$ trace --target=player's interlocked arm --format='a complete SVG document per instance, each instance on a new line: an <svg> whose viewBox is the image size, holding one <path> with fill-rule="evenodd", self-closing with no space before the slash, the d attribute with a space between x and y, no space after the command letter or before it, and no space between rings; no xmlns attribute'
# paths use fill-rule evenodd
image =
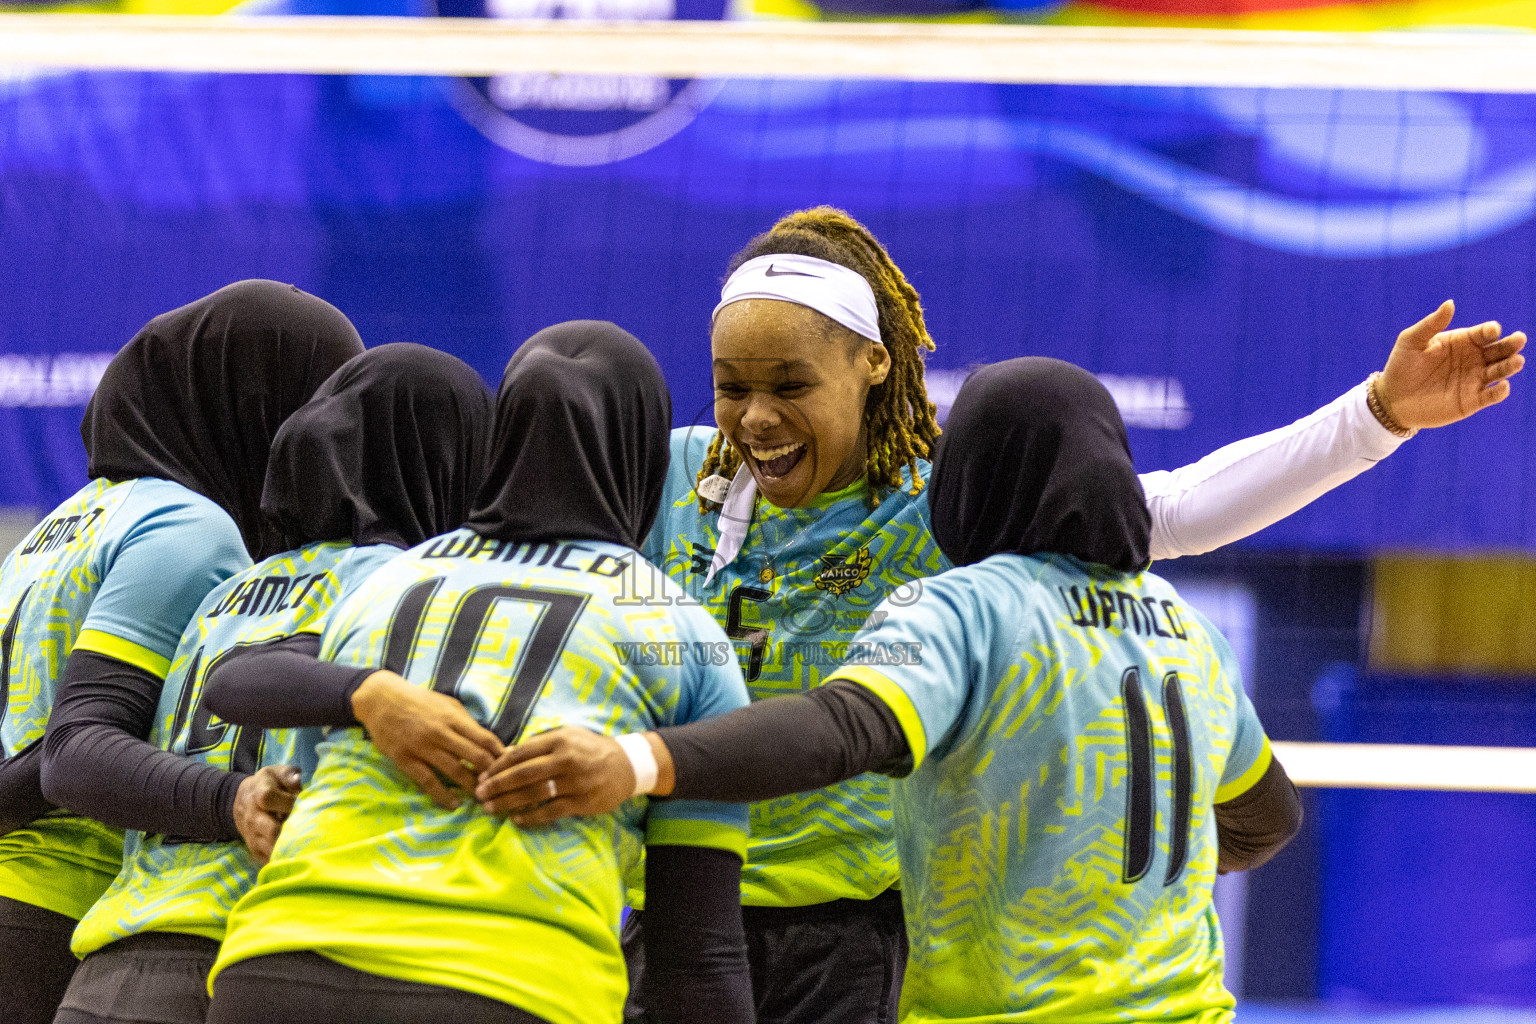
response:
<svg viewBox="0 0 1536 1024"><path fill-rule="evenodd" d="M353 712L375 746L444 809L457 809L463 801L459 794L474 790L480 774L504 748L499 738L475 720L456 698L411 684L393 671L378 670L367 677L352 696Z"/></svg>
<svg viewBox="0 0 1536 1024"><path fill-rule="evenodd" d="M482 776L475 795L490 813L508 813L520 828L547 824L564 816L608 813L636 794L746 804L819 789L870 771L902 778L914 768L913 751L896 713L868 688L852 680L835 677L806 694L787 695L686 724L614 738L571 727L551 731L508 750Z"/></svg>
<svg viewBox="0 0 1536 1024"><path fill-rule="evenodd" d="M474 794L488 813L509 814L518 827L537 827L571 815L594 815L612 812L635 793L635 772L617 740L579 727L567 726L537 735L504 751L482 775ZM652 733L647 735L658 762L658 782L653 792L662 796L671 790L671 762L665 746Z"/></svg>
<svg viewBox="0 0 1536 1024"><path fill-rule="evenodd" d="M262 766L257 772L243 780L237 791L233 809L235 824L255 860L263 865L268 862L284 821L293 808L295 800L301 788L301 770L295 765Z"/></svg>

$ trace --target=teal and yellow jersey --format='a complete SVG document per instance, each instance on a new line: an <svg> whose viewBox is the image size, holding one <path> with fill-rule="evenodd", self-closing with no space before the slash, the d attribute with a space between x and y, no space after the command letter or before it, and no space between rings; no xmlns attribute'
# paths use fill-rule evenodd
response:
<svg viewBox="0 0 1536 1024"><path fill-rule="evenodd" d="M1239 681L1226 640L1163 580L1149 573L1122 575L1065 557L1003 554L924 582L920 599L905 606L887 601L836 674L867 686L892 708L908 740L916 768L894 786L895 816L910 952L902 996L902 1021L1041 1022L1087 1024L1144 1020L1213 1022L1231 1019L1233 1000L1222 985L1223 951L1211 894L1218 856L1213 805L1245 793L1270 765L1270 746ZM903 651L903 665L879 654Z"/></svg>
<svg viewBox="0 0 1536 1024"><path fill-rule="evenodd" d="M400 551L390 545L353 546L347 541L327 541L274 556L234 576L208 594L182 638L167 674L151 741L162 749L227 770L250 773L265 765L296 764L311 778L322 736L319 729L261 730L230 725L211 713L202 702L204 682L217 664L247 648L304 633L321 633L327 615L340 597ZM122 867L103 897L85 914L73 937L73 952L82 957L113 942L144 931L175 932L222 940L230 909L255 882L258 867L243 842L194 842L129 830L125 836Z"/></svg>
<svg viewBox="0 0 1536 1024"><path fill-rule="evenodd" d="M715 430L684 427L673 432L671 462L660 514L645 547L646 556L709 611L735 642L752 699L799 693L821 684L841 662L849 642L882 601L900 602L915 596L914 582L951 568L931 534L926 490L913 497L908 487L885 494L875 507L863 479L842 491L819 495L810 507L784 510L759 497L742 552L705 584L719 534L718 511L700 512L693 489L698 469ZM897 856L891 828L890 781L868 773L824 789L752 805L752 837L742 883L742 901L748 905L803 906L844 898L872 898L897 882ZM636 585L636 599L644 599L655 584L642 578ZM918 466L924 482L929 468L925 461Z"/></svg>
<svg viewBox="0 0 1536 1024"><path fill-rule="evenodd" d="M235 908L215 972L250 957L304 948L371 974L459 989L509 1003L555 1024L618 1024L628 984L618 938L622 878L639 861L643 844L705 846L745 853L746 809L707 802L631 800L612 814L524 832L470 800L455 812L440 809L368 741L360 728L332 733L257 885ZM386 564L337 607L322 639L322 657L342 665L396 669L413 683L455 696L505 742L569 724L612 735L692 721L747 705L747 696L727 638L709 616L666 581L644 602L626 590L634 550L594 541L519 544L485 539L466 529L431 540Z"/></svg>
<svg viewBox="0 0 1536 1024"><path fill-rule="evenodd" d="M159 479L141 478L117 483L97 479L88 484L39 523L0 565L0 672L5 690L0 746L11 757L42 739L65 663L73 650L92 651L164 677L183 631L205 594L250 563L236 525L217 504L179 484ZM116 875L121 861L122 832L60 810L0 837L0 895L77 918L86 912Z"/></svg>

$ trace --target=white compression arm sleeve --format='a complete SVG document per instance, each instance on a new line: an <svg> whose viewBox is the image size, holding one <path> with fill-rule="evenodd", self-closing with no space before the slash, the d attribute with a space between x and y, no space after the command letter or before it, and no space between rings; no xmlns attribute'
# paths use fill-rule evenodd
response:
<svg viewBox="0 0 1536 1024"><path fill-rule="evenodd" d="M1285 427L1230 444L1192 464L1173 470L1140 475L1152 519L1151 556L1154 560L1204 553L1251 535L1297 511L1330 490L1351 479L1395 451L1402 441L1379 423L1366 404L1366 386L1362 383L1321 409Z"/></svg>

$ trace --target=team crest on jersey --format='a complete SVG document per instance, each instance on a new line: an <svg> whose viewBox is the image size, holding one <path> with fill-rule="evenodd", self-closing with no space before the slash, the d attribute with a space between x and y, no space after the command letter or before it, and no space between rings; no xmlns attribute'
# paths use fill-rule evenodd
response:
<svg viewBox="0 0 1536 1024"><path fill-rule="evenodd" d="M872 562L868 547L859 549L848 556L824 555L821 559L824 567L815 577L816 588L838 595L846 594L864 583L870 575Z"/></svg>

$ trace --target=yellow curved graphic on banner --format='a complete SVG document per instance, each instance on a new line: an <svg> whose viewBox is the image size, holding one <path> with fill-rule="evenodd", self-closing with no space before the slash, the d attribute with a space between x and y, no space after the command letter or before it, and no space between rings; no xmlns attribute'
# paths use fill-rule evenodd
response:
<svg viewBox="0 0 1536 1024"><path fill-rule="evenodd" d="M932 21L952 23L1028 23L1069 25L1322 31L1371 31L1456 29L1487 30L1536 29L1536 3L1531 0L1392 0L1357 3L1317 3L1306 0L1126 0L1116 3L1069 2L1014 9L988 8L929 16L853 15L818 7L807 0L748 0L749 16L774 19L860 21Z"/></svg>

